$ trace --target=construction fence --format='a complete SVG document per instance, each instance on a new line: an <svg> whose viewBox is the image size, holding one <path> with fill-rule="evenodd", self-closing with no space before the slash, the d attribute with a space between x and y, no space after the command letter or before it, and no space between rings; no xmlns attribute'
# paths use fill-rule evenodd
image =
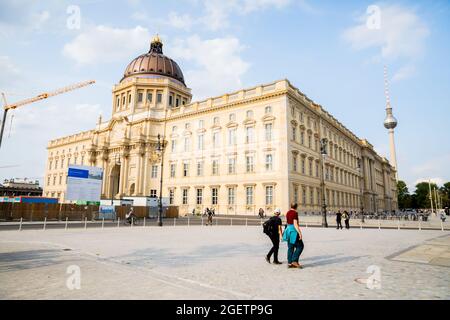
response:
<svg viewBox="0 0 450 320"><path fill-rule="evenodd" d="M92 220L99 219L99 205L93 205L59 204L33 203L6 203L0 203L0 221L17 221L21 219L24 221L42 221L46 218L47 221L61 221L65 220L72 221ZM148 218L156 217L158 214L158 207L132 206L134 214L139 218L147 217ZM178 207L173 206L163 208L163 217L170 218L178 218ZM126 214L130 209L130 205L124 206L115 206L116 218L124 219Z"/></svg>

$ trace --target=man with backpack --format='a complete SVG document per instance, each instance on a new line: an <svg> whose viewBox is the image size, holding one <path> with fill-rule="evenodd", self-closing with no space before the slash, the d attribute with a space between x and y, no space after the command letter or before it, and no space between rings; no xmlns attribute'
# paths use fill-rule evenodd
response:
<svg viewBox="0 0 450 320"><path fill-rule="evenodd" d="M271 249L266 256L266 260L269 264L272 253L274 257L273 264L282 264L278 260L278 254L280 239L282 236L282 221L280 218L281 211L278 207L274 212L274 216L273 216L263 224L263 229L264 233L268 235L271 240L273 245Z"/></svg>

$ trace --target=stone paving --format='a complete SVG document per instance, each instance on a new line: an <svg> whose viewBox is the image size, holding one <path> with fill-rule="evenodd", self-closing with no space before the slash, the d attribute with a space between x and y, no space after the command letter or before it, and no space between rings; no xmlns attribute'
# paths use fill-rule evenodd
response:
<svg viewBox="0 0 450 320"><path fill-rule="evenodd" d="M228 226L210 227L193 226L189 227L180 226L168 228L144 227L114 229L1 231L0 236L0 299L230 299L450 299L450 268L443 262L448 256L447 245L450 241L450 231L431 231L359 229L344 230L313 228L303 228L305 247L301 259L304 269L286 269L286 243L281 243L280 256L283 265L278 266L265 263L264 255L270 248L270 241L262 232L261 227ZM81 289L69 290L65 282L72 276L67 273L67 267L77 265L81 272ZM379 271L380 288L367 288L366 279L373 279L377 274L366 273L369 267ZM424 252L432 254L423 259Z"/></svg>

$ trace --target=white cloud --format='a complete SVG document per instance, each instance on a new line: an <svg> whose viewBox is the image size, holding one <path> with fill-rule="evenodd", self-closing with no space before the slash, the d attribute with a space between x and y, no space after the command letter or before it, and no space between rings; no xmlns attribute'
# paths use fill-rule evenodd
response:
<svg viewBox="0 0 450 320"><path fill-rule="evenodd" d="M38 30L42 28L45 23L49 20L50 16L50 12L45 10L39 13L32 13L31 16L30 21L31 19L32 27L33 29Z"/></svg>
<svg viewBox="0 0 450 320"><path fill-rule="evenodd" d="M178 13L174 12L170 12L168 16L168 23L173 27L178 28L185 29L189 30L195 22L192 17L188 14L179 15Z"/></svg>
<svg viewBox="0 0 450 320"><path fill-rule="evenodd" d="M365 14L358 18L358 24L346 30L343 34L344 39L349 42L354 49L359 50L374 48L379 50L379 54L382 58L389 59L403 58L410 59L415 59L421 56L425 49L425 41L429 33L428 28L416 12L409 8L396 5L383 5L379 5L381 16L379 29L373 28L371 29L367 27L366 22L369 16Z"/></svg>
<svg viewBox="0 0 450 320"><path fill-rule="evenodd" d="M246 62L239 56L244 48L240 43L239 39L233 37L219 38L202 40L199 36L195 35L183 40L176 40L170 51L169 55L175 59L185 60L193 63L195 67L184 72L187 84L191 87L197 98L204 98L225 93L242 87L241 77L249 69L249 63Z"/></svg>
<svg viewBox="0 0 450 320"><path fill-rule="evenodd" d="M21 74L19 68L11 61L10 57L6 56L0 56L0 89L4 89L5 86L9 86L17 81Z"/></svg>
<svg viewBox="0 0 450 320"><path fill-rule="evenodd" d="M78 35L70 42L65 45L63 49L63 54L67 57L74 60L79 64L91 64L99 62L114 62L132 56L137 52L143 52L149 44L145 39L150 39L150 35L147 29L140 26L130 29L113 28L101 25L92 28Z"/></svg>
<svg viewBox="0 0 450 320"><path fill-rule="evenodd" d="M392 78L392 82L397 82L402 80L407 79L415 75L416 71L416 69L415 67L411 65L408 65L401 68L401 69L396 72Z"/></svg>

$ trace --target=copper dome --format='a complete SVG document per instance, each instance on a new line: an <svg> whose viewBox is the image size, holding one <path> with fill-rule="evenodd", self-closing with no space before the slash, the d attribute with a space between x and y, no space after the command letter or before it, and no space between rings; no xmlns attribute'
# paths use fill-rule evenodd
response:
<svg viewBox="0 0 450 320"><path fill-rule="evenodd" d="M183 73L176 62L163 54L162 49L162 43L158 37L155 37L152 42L148 53L139 56L130 62L125 71L122 80L130 76L150 74L160 75L170 77L179 81L185 85Z"/></svg>

